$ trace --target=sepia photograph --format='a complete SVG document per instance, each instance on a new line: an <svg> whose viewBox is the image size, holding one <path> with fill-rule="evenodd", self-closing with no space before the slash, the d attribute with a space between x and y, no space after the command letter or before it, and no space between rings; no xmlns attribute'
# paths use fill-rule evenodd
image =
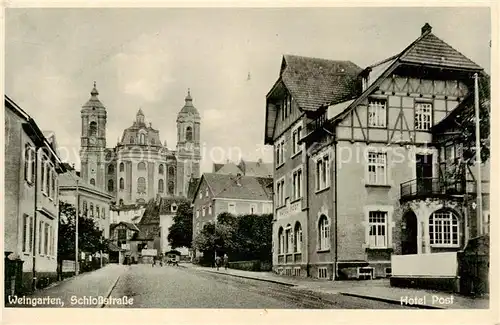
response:
<svg viewBox="0 0 500 325"><path fill-rule="evenodd" d="M492 57L492 12L490 7L205 7L147 8L5 8L4 118L5 122L3 172L4 309L29 308L235 309L342 310L490 310L490 145Z"/></svg>

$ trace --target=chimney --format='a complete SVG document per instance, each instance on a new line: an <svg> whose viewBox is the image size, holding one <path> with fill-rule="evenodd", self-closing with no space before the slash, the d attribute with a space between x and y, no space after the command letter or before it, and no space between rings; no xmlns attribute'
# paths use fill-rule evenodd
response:
<svg viewBox="0 0 500 325"><path fill-rule="evenodd" d="M428 32L431 32L432 31L432 27L427 23L425 23L425 24L421 29L421 33L422 35Z"/></svg>

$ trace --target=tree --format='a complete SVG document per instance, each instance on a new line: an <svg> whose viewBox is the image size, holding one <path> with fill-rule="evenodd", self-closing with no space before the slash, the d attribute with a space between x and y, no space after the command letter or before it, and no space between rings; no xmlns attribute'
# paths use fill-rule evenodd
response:
<svg viewBox="0 0 500 325"><path fill-rule="evenodd" d="M59 219L58 242L58 259L60 263L63 259L74 260L75 256L75 242L76 226L75 228L76 210L72 204L60 201L59 204ZM108 241L103 236L103 231L99 230L93 219L81 216L78 219L78 235L79 233L78 241L79 251L91 254L102 251L107 251L107 247Z"/></svg>
<svg viewBox="0 0 500 325"><path fill-rule="evenodd" d="M191 248L192 244L192 234L193 214L193 210L189 201L186 200L180 203L177 210L176 214L173 218L173 223L169 230L168 234L167 239L170 244L174 249L180 247L186 247Z"/></svg>

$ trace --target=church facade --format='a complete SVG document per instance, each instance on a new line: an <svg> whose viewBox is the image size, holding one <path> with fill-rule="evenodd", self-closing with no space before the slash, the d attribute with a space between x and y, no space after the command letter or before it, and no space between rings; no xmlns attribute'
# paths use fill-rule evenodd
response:
<svg viewBox="0 0 500 325"><path fill-rule="evenodd" d="M200 177L200 127L201 121L199 113L193 104L189 89L185 102L177 117L177 141L176 150L172 150L167 147L166 140L162 145L159 130L153 128L152 123L146 124L144 114L140 108L132 125L124 130L121 138L114 148L106 148L106 131L107 113L106 108L98 98L99 94L94 83L90 98L81 108L81 147L80 151L81 167L80 177L104 192L114 196L116 205L142 204L159 195L163 197L174 196L187 196L189 183L191 179Z"/></svg>

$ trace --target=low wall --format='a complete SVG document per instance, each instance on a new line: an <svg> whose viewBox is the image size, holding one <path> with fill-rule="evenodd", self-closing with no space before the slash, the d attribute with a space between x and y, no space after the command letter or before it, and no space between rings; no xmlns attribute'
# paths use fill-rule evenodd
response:
<svg viewBox="0 0 500 325"><path fill-rule="evenodd" d="M409 287L431 289L453 292L458 292L460 288L458 270L459 272L457 252L445 252L441 253L404 255L393 255L391 258L392 275L390 279L391 286L402 287Z"/></svg>
<svg viewBox="0 0 500 325"><path fill-rule="evenodd" d="M250 261L243 261L229 262L228 265L229 268L242 270L251 271L271 271L272 269L272 265L270 261L269 262L257 260L252 260Z"/></svg>

